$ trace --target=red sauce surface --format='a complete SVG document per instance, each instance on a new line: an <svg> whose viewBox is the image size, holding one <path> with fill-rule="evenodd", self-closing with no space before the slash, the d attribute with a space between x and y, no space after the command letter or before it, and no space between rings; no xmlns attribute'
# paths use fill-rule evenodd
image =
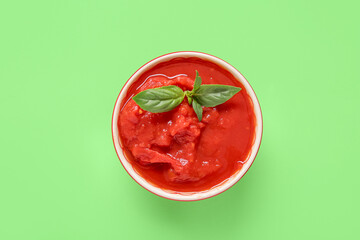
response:
<svg viewBox="0 0 360 240"><path fill-rule="evenodd" d="M254 140L255 130L255 117L252 102L245 89L229 72L214 63L196 58L179 58L159 64L140 76L130 88L121 105L121 110L118 121L120 137L126 156L139 174L154 185L166 189L181 192L203 191L212 188L230 177L241 169L247 158ZM221 105L211 108L203 108L203 120L199 122L193 109L187 102L186 96L182 103L172 111L164 113L152 113L142 110L131 98L138 93L146 89L170 85L176 85L184 90L192 90L195 77L195 69L202 78L203 84L220 84L240 87L243 89L229 100Z"/></svg>

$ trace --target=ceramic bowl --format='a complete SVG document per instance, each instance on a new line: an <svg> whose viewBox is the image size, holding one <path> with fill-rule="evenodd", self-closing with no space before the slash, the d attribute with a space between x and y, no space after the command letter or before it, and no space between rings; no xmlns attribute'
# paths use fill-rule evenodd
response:
<svg viewBox="0 0 360 240"><path fill-rule="evenodd" d="M163 55L150 61L138 69L125 84L119 94L114 107L112 121L112 133L114 146L117 154L123 166L128 173L136 182L149 191L159 196L169 199L181 201L193 201L200 200L212 197L221 193L228 189L241 179L248 170L254 161L260 146L262 136L263 124L262 115L259 103L254 91L249 83L241 73L228 63L221 59L211 55L199 52L176 52ZM160 63L168 61L175 58L188 58L190 57L194 57L206 60L215 63L228 71L244 86L253 103L254 114L256 118L255 139L251 148L251 150L245 163L242 168L228 179L220 184L208 190L199 192L176 192L160 188L153 185L136 172L125 156L119 136L119 131L117 123L119 115L121 103L125 98L130 86L145 72Z"/></svg>

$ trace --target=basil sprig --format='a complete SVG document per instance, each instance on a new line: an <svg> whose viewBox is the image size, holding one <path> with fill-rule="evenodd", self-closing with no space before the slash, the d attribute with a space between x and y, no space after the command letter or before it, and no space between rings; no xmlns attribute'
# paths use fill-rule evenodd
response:
<svg viewBox="0 0 360 240"><path fill-rule="evenodd" d="M184 91L180 88L173 85L150 89L144 90L133 97L133 100L144 110L155 113L171 111L181 103L186 95L189 103L193 108L200 122L202 119L203 111L202 106L207 107L214 107L223 103L228 100L241 90L241 88L232 86L212 84L206 85L202 85L202 80L197 71L193 89L190 91Z"/></svg>

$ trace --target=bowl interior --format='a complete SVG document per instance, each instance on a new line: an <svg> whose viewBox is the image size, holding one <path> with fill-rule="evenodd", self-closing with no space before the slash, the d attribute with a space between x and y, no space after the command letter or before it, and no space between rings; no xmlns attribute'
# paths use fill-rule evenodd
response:
<svg viewBox="0 0 360 240"><path fill-rule="evenodd" d="M152 60L144 65L135 72L126 83L122 89L116 101L113 113L112 124L112 132L113 140L116 152L121 162L125 169L134 180L147 190L159 196L173 200L186 201L200 200L214 196L226 190L232 186L247 172L254 160L258 151L261 141L263 124L260 106L257 98L251 86L239 71L226 62L214 56L198 52L176 52L161 56ZM125 156L123 150L119 136L117 122L119 115L121 102L125 97L130 86L146 71L160 63L169 61L169 60L180 57L186 58L189 57L195 57L212 62L220 66L230 72L245 88L253 103L253 106L256 119L255 138L250 152L245 163L241 169L230 178L216 186L208 190L200 192L176 192L156 187L147 181L140 175L136 172Z"/></svg>

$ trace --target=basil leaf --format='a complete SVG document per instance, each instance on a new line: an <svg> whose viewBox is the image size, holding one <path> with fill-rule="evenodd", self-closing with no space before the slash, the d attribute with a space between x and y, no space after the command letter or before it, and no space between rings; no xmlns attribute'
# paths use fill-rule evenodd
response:
<svg viewBox="0 0 360 240"><path fill-rule="evenodd" d="M187 97L189 105L193 104L192 103L193 98L188 96Z"/></svg>
<svg viewBox="0 0 360 240"><path fill-rule="evenodd" d="M201 85L198 89L194 94L193 96L193 100L195 100L201 105L207 107L213 107L223 103L230 99L233 96L241 90L241 88L232 86L224 85L218 85L214 84L216 85Z"/></svg>
<svg viewBox="0 0 360 240"><path fill-rule="evenodd" d="M200 76L199 75L198 71L196 69L196 75L194 83L194 86L192 91L193 93L197 91L202 83L202 80Z"/></svg>
<svg viewBox="0 0 360 240"><path fill-rule="evenodd" d="M143 91L134 96L133 100L144 110L154 113L166 112L171 110L178 106L183 100L185 95L182 89L173 85L169 85L171 86L166 86L157 88L149 89Z"/></svg>
<svg viewBox="0 0 360 240"><path fill-rule="evenodd" d="M193 98L192 105L194 110L197 116L199 121L203 120L202 119L203 110L200 104L194 99Z"/></svg>

